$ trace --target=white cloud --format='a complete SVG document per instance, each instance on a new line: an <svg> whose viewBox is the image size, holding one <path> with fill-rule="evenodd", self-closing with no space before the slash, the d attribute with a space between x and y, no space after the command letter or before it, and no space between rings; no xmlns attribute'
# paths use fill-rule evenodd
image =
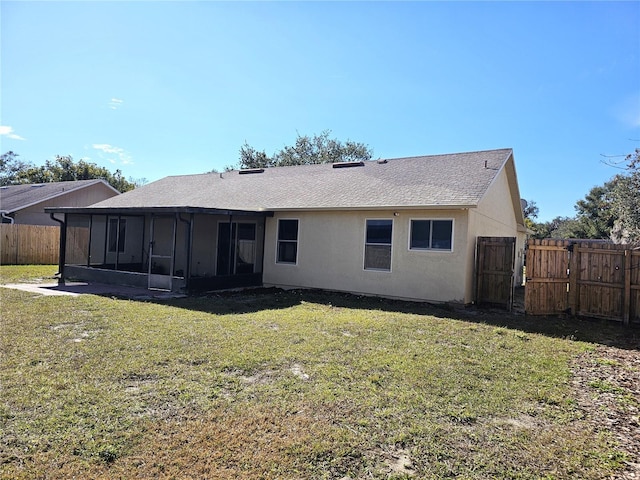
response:
<svg viewBox="0 0 640 480"><path fill-rule="evenodd" d="M111 98L111 99L108 105L110 109L115 110L121 107L123 103L123 100L121 99L115 98Z"/></svg>
<svg viewBox="0 0 640 480"><path fill-rule="evenodd" d="M107 155L100 155L100 158L105 159L112 163L119 163L125 165L132 164L133 162L129 154L122 148L118 147L108 144L92 144L92 148L99 151Z"/></svg>
<svg viewBox="0 0 640 480"><path fill-rule="evenodd" d="M9 126L0 126L0 136L5 136L11 139L18 140L25 140L25 138L21 137L21 136L14 133L13 132L13 128Z"/></svg>

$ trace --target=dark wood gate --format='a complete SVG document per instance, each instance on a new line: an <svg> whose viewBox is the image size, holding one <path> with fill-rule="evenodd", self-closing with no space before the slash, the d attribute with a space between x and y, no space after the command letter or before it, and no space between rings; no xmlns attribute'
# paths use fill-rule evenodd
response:
<svg viewBox="0 0 640 480"><path fill-rule="evenodd" d="M628 245L617 245L601 242L590 242L582 240L529 240L527 248L526 268L525 313L532 315L550 315L563 313L616 320L620 320L626 324L630 322L640 322L640 250L632 248Z"/></svg>
<svg viewBox="0 0 640 480"><path fill-rule="evenodd" d="M477 237L476 292L476 303L481 306L485 305L497 306L511 310L513 303L516 237Z"/></svg>

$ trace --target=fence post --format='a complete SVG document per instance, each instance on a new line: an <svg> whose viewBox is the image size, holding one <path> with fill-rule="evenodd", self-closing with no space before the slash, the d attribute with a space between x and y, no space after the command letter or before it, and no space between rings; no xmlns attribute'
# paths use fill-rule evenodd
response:
<svg viewBox="0 0 640 480"><path fill-rule="evenodd" d="M624 253L623 261L624 275L624 282L623 305L623 324L628 327L630 320L631 291L632 258L632 251L625 248Z"/></svg>
<svg viewBox="0 0 640 480"><path fill-rule="evenodd" d="M579 274L578 270L580 263L579 259L580 253L579 244L575 243L572 243L566 246L569 253L569 268L568 283L569 287L568 298L568 306L572 316L576 316L578 310L579 296L577 291L578 283L577 279Z"/></svg>

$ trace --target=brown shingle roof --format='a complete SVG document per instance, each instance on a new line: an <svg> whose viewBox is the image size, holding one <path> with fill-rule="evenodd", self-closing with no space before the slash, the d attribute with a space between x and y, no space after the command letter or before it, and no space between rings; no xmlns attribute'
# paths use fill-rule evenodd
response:
<svg viewBox="0 0 640 480"><path fill-rule="evenodd" d="M98 179L92 179L88 180L67 181L59 182L52 182L37 184L24 184L4 186L0 187L0 210L10 213L23 209L32 205L64 195L76 190L88 187L94 184L103 183L111 188L104 180ZM114 188L114 193L118 193Z"/></svg>
<svg viewBox="0 0 640 480"><path fill-rule="evenodd" d="M511 148L486 151L390 159L385 163L370 161L361 166L346 168L334 168L329 164L266 168L262 173L241 174L237 171L194 175L170 176L123 194L95 204L92 208L190 207L253 211L328 209L344 209L434 207L475 207L512 154Z"/></svg>

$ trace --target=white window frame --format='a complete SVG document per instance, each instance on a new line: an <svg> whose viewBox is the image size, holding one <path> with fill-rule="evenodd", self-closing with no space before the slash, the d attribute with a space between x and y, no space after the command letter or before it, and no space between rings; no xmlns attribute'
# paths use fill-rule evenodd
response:
<svg viewBox="0 0 640 480"><path fill-rule="evenodd" d="M408 241L407 246L409 251L416 252L429 252L446 253L450 253L454 252L455 224L455 219L451 218L436 218L430 217L428 218L410 218L408 228ZM451 245L450 249L430 248L417 248L411 246L413 227L413 221L451 221ZM430 231L432 235L433 230L431 227Z"/></svg>
<svg viewBox="0 0 640 480"><path fill-rule="evenodd" d="M277 223L275 257L275 263L281 265L285 265L294 266L298 265L299 252L300 242L300 223L301 223L299 218L278 218ZM285 262L279 260L279 245L281 240L279 239L280 225L280 221L285 221L287 220L295 220L297 223L297 239L295 240L296 246L296 257L295 262ZM293 242L295 241L289 240L283 240L286 242Z"/></svg>
<svg viewBox="0 0 640 480"><path fill-rule="evenodd" d="M394 228L394 218L366 218L364 224L363 260L362 261L363 270L369 272L374 272L391 273L393 265L393 237L395 229ZM390 256L389 269L366 268L366 249L367 245L390 246ZM389 244L367 243L367 226L369 221L391 221L391 243Z"/></svg>

